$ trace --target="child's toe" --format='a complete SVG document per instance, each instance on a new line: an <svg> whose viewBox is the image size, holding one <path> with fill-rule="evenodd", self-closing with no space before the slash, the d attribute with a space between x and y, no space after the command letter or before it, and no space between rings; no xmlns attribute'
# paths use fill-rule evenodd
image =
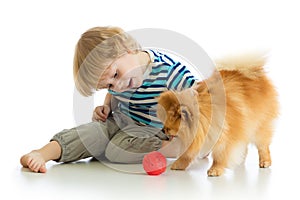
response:
<svg viewBox="0 0 300 200"><path fill-rule="evenodd" d="M39 170L39 172L44 173L46 173L47 169L46 169L45 165L42 165Z"/></svg>

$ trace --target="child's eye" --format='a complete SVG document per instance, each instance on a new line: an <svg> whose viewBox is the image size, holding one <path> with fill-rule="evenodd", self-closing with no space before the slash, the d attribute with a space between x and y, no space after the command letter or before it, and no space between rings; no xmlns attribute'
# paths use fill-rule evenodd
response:
<svg viewBox="0 0 300 200"><path fill-rule="evenodd" d="M118 75L118 73L116 71L113 78L116 78Z"/></svg>

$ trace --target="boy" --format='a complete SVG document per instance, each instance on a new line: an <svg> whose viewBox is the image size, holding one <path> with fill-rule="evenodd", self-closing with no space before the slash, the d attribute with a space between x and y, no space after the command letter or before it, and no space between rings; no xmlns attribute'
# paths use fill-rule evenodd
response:
<svg viewBox="0 0 300 200"><path fill-rule="evenodd" d="M171 156L162 149L170 143L169 139L162 131L163 125L156 116L157 96L166 89L179 90L190 87L194 84L195 78L185 66L166 55L154 50L145 50L129 35L119 28L115 27L94 27L83 33L76 46L74 60L74 78L76 87L83 96L91 96L96 89L109 89L103 105L96 107L93 113L92 122L70 129L66 129L54 135L48 144L21 157L20 161L23 166L34 172L46 172L45 163L50 160L61 162L70 162L89 157L100 159L104 156L111 162L130 163L140 163L144 155L152 151L160 150L167 156Z"/></svg>

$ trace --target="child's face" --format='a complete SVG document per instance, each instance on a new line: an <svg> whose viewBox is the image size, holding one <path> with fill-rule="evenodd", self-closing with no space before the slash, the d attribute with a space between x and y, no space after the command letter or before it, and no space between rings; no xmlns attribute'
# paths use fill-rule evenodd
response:
<svg viewBox="0 0 300 200"><path fill-rule="evenodd" d="M100 78L100 80L98 84L98 89L108 88L116 92L123 92L130 89L135 88L137 88L141 86L143 81L143 76L145 69L146 66L141 66L138 58L137 54L127 53L116 60L112 62L112 64L108 66L108 67Z"/></svg>

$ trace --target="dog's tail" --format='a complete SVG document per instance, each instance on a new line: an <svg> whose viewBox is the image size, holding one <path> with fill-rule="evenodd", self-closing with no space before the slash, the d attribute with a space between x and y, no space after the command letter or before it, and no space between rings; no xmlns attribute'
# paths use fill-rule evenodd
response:
<svg viewBox="0 0 300 200"><path fill-rule="evenodd" d="M263 66L264 66L266 62L267 54L266 52L254 52L256 53L251 53L235 56L229 56L224 58L220 60L215 60L217 70L220 71L220 70L233 71L238 71L244 75L245 76L251 79L255 79L260 77L264 75L264 70Z"/></svg>

